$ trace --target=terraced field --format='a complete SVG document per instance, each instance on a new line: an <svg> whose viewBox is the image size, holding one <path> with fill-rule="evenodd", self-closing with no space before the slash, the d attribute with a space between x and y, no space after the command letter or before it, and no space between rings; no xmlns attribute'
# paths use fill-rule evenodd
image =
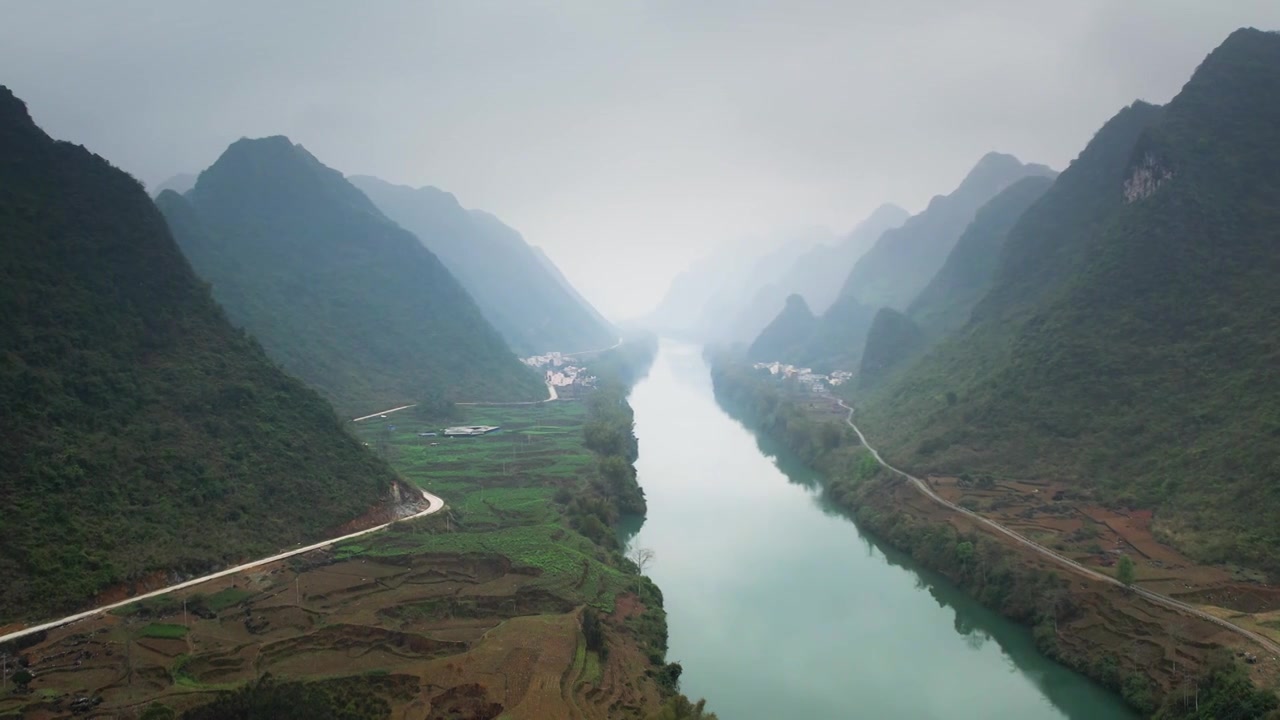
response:
<svg viewBox="0 0 1280 720"><path fill-rule="evenodd" d="M564 401L537 406L473 408L464 422L502 426L502 430L486 436L454 439L423 435L440 427L406 413L356 424L357 435L397 466L405 478L445 498L449 506L441 513L325 550L208 583L188 593L151 600L87 622L53 631L40 643L24 651L36 675L31 695L0 698L0 712L31 718L65 717L77 698L88 698L104 716L130 717L156 702L180 710L208 702L217 692L248 684L267 674L279 681L344 682L341 678L360 678L359 691L378 696L369 717L419 718L587 718L646 717L662 699L650 676L652 649L637 620L648 611L631 592L637 583L613 554L575 533L564 521L556 496L576 492L595 477L595 457L582 445L583 408ZM584 611L601 616L608 654L588 649L580 627Z"/></svg>

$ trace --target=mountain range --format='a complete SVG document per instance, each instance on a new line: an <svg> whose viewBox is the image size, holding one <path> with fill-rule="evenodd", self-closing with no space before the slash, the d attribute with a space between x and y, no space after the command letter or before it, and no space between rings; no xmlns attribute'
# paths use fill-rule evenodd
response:
<svg viewBox="0 0 1280 720"><path fill-rule="evenodd" d="M1280 462L1280 378L1274 370L1280 357L1280 286L1274 281L1280 272L1280 35L1247 29L1235 32L1203 62L1179 93L1164 108L1138 102L1112 117L1057 180L1021 214L1005 237L988 290L963 326L858 404L861 424L890 460L922 471L983 472L1012 477L1047 477L1072 481L1105 503L1156 508L1153 532L1202 561L1235 561L1280 573L1280 484L1275 481ZM933 303L947 303L948 291Z"/></svg>
<svg viewBox="0 0 1280 720"><path fill-rule="evenodd" d="M203 173L186 196L166 190L156 199L183 251L234 323L252 334L284 369L315 387L343 412L362 414L439 395L453 401L535 400L546 396L539 376L520 362L450 271L412 234L387 218L362 192L303 148L280 136L236 141Z"/></svg>
<svg viewBox="0 0 1280 720"><path fill-rule="evenodd" d="M22 102L0 87L0 257L0 507L0 624L78 608L108 588L151 578L197 573L324 536L382 503L391 493L395 475L343 429L328 402L273 364L256 341L234 327L180 252L161 214L138 182L82 147L52 140L33 123Z"/></svg>
<svg viewBox="0 0 1280 720"><path fill-rule="evenodd" d="M485 318L500 332L510 347L523 356L552 351L572 352L609 347L617 340L617 330L600 316L565 280L544 253L528 245L520 234L487 212L464 209L452 194L429 186L417 188L391 184L371 176L353 176L347 179L364 193L388 217L412 233L443 263L475 300Z"/></svg>
<svg viewBox="0 0 1280 720"><path fill-rule="evenodd" d="M859 257L847 274L836 300L813 322L802 320L809 329L810 338L793 346L787 356L765 358L759 355L768 345L753 344L752 355L762 360L778 360L825 369L853 370L859 367L867 337L879 309L883 307L905 310L943 265L962 234L983 206L1010 186L1025 178L1038 177L1051 178L1055 172L1043 165L1024 164L1013 156L992 152L982 157L951 194L934 197L926 208L898 226L885 230L866 252ZM771 333L792 337L796 333L775 327L786 318L778 317L770 325Z"/></svg>
<svg viewBox="0 0 1280 720"><path fill-rule="evenodd" d="M676 277L659 303L645 319L645 324L669 334L705 342L749 342L771 314L762 321L744 310L761 289L775 282L781 270L789 267L812 249L833 243L836 238L824 227L807 227L763 235L723 244ZM744 333L743 326L753 328Z"/></svg>

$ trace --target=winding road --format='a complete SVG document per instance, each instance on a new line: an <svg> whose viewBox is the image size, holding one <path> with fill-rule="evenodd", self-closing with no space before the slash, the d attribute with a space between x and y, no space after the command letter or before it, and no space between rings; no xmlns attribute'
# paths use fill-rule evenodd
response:
<svg viewBox="0 0 1280 720"><path fill-rule="evenodd" d="M1274 655L1280 658L1280 645L1266 637L1211 614L1194 606L1164 595L1136 586L1127 586L1112 576L1098 572L1049 548L1045 547L992 520L949 501L937 494L927 482L889 464L870 443L853 421L854 409L841 400L837 400L839 406L849 411L845 421L858 436L862 444L883 468L908 480L917 490L936 503L969 518L993 531L1006 537L1032 550L1077 573L1098 581L1127 589L1156 604L1211 622L1258 644Z"/></svg>
<svg viewBox="0 0 1280 720"><path fill-rule="evenodd" d="M268 564L382 530L397 522L419 518L436 513L444 507L444 500L423 490L422 495L429 505L425 509L413 515L398 519L373 527L284 552L265 558L243 564L113 603L13 632L0 636L0 644L43 631L71 624L143 600L196 586L209 581Z"/></svg>
<svg viewBox="0 0 1280 720"><path fill-rule="evenodd" d="M301 554L309 552L382 530L397 522L419 518L436 513L444 507L444 499L422 490L422 495L429 505L425 509L415 514L360 531L333 538L226 569L123 600L5 634L0 636L0 644L97 616L114 609L147 599L196 586L206 582ZM545 400L518 402L487 402L457 403L461 405L532 405L555 401L559 398L556 387L547 382L548 396ZM408 404L354 418L353 423L383 416L416 406L416 404ZM623 343L620 338L612 347L599 350L586 351L571 354L577 355L614 349Z"/></svg>

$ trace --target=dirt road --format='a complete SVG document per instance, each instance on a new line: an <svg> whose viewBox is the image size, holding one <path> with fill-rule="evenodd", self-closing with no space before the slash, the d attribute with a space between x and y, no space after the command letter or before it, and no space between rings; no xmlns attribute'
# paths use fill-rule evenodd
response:
<svg viewBox="0 0 1280 720"><path fill-rule="evenodd" d="M931 500L953 511L961 514L1014 541L1043 555L1077 573L1098 581L1126 588L1117 578L1096 571L1039 544L992 520L953 503L936 494L928 483L887 463L875 448L870 445L861 431L853 421L854 409L839 399L838 404L849 411L846 422L855 432L864 446L883 467L911 482L914 487ZM1258 644L1275 656L1280 657L1280 645L1270 639L1176 599L1135 586L1128 586L1129 590L1153 602L1213 623L1240 635Z"/></svg>

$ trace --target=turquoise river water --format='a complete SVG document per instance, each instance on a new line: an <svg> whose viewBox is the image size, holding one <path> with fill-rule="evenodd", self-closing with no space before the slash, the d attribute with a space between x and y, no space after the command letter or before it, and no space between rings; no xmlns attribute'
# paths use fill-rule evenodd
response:
<svg viewBox="0 0 1280 720"><path fill-rule="evenodd" d="M939 576L918 567L906 556L865 535L850 519L821 499L817 477L781 448L732 419L714 400L708 369L697 348L664 342L651 371L631 395L640 447L637 470L648 499L649 514L632 543L653 549L656 557L646 572L661 586L669 616L669 658L683 665L682 690L692 698L705 697L722 720L853 718L980 718L1126 720L1134 717L1115 694L1037 654L1029 630L987 610Z"/></svg>

